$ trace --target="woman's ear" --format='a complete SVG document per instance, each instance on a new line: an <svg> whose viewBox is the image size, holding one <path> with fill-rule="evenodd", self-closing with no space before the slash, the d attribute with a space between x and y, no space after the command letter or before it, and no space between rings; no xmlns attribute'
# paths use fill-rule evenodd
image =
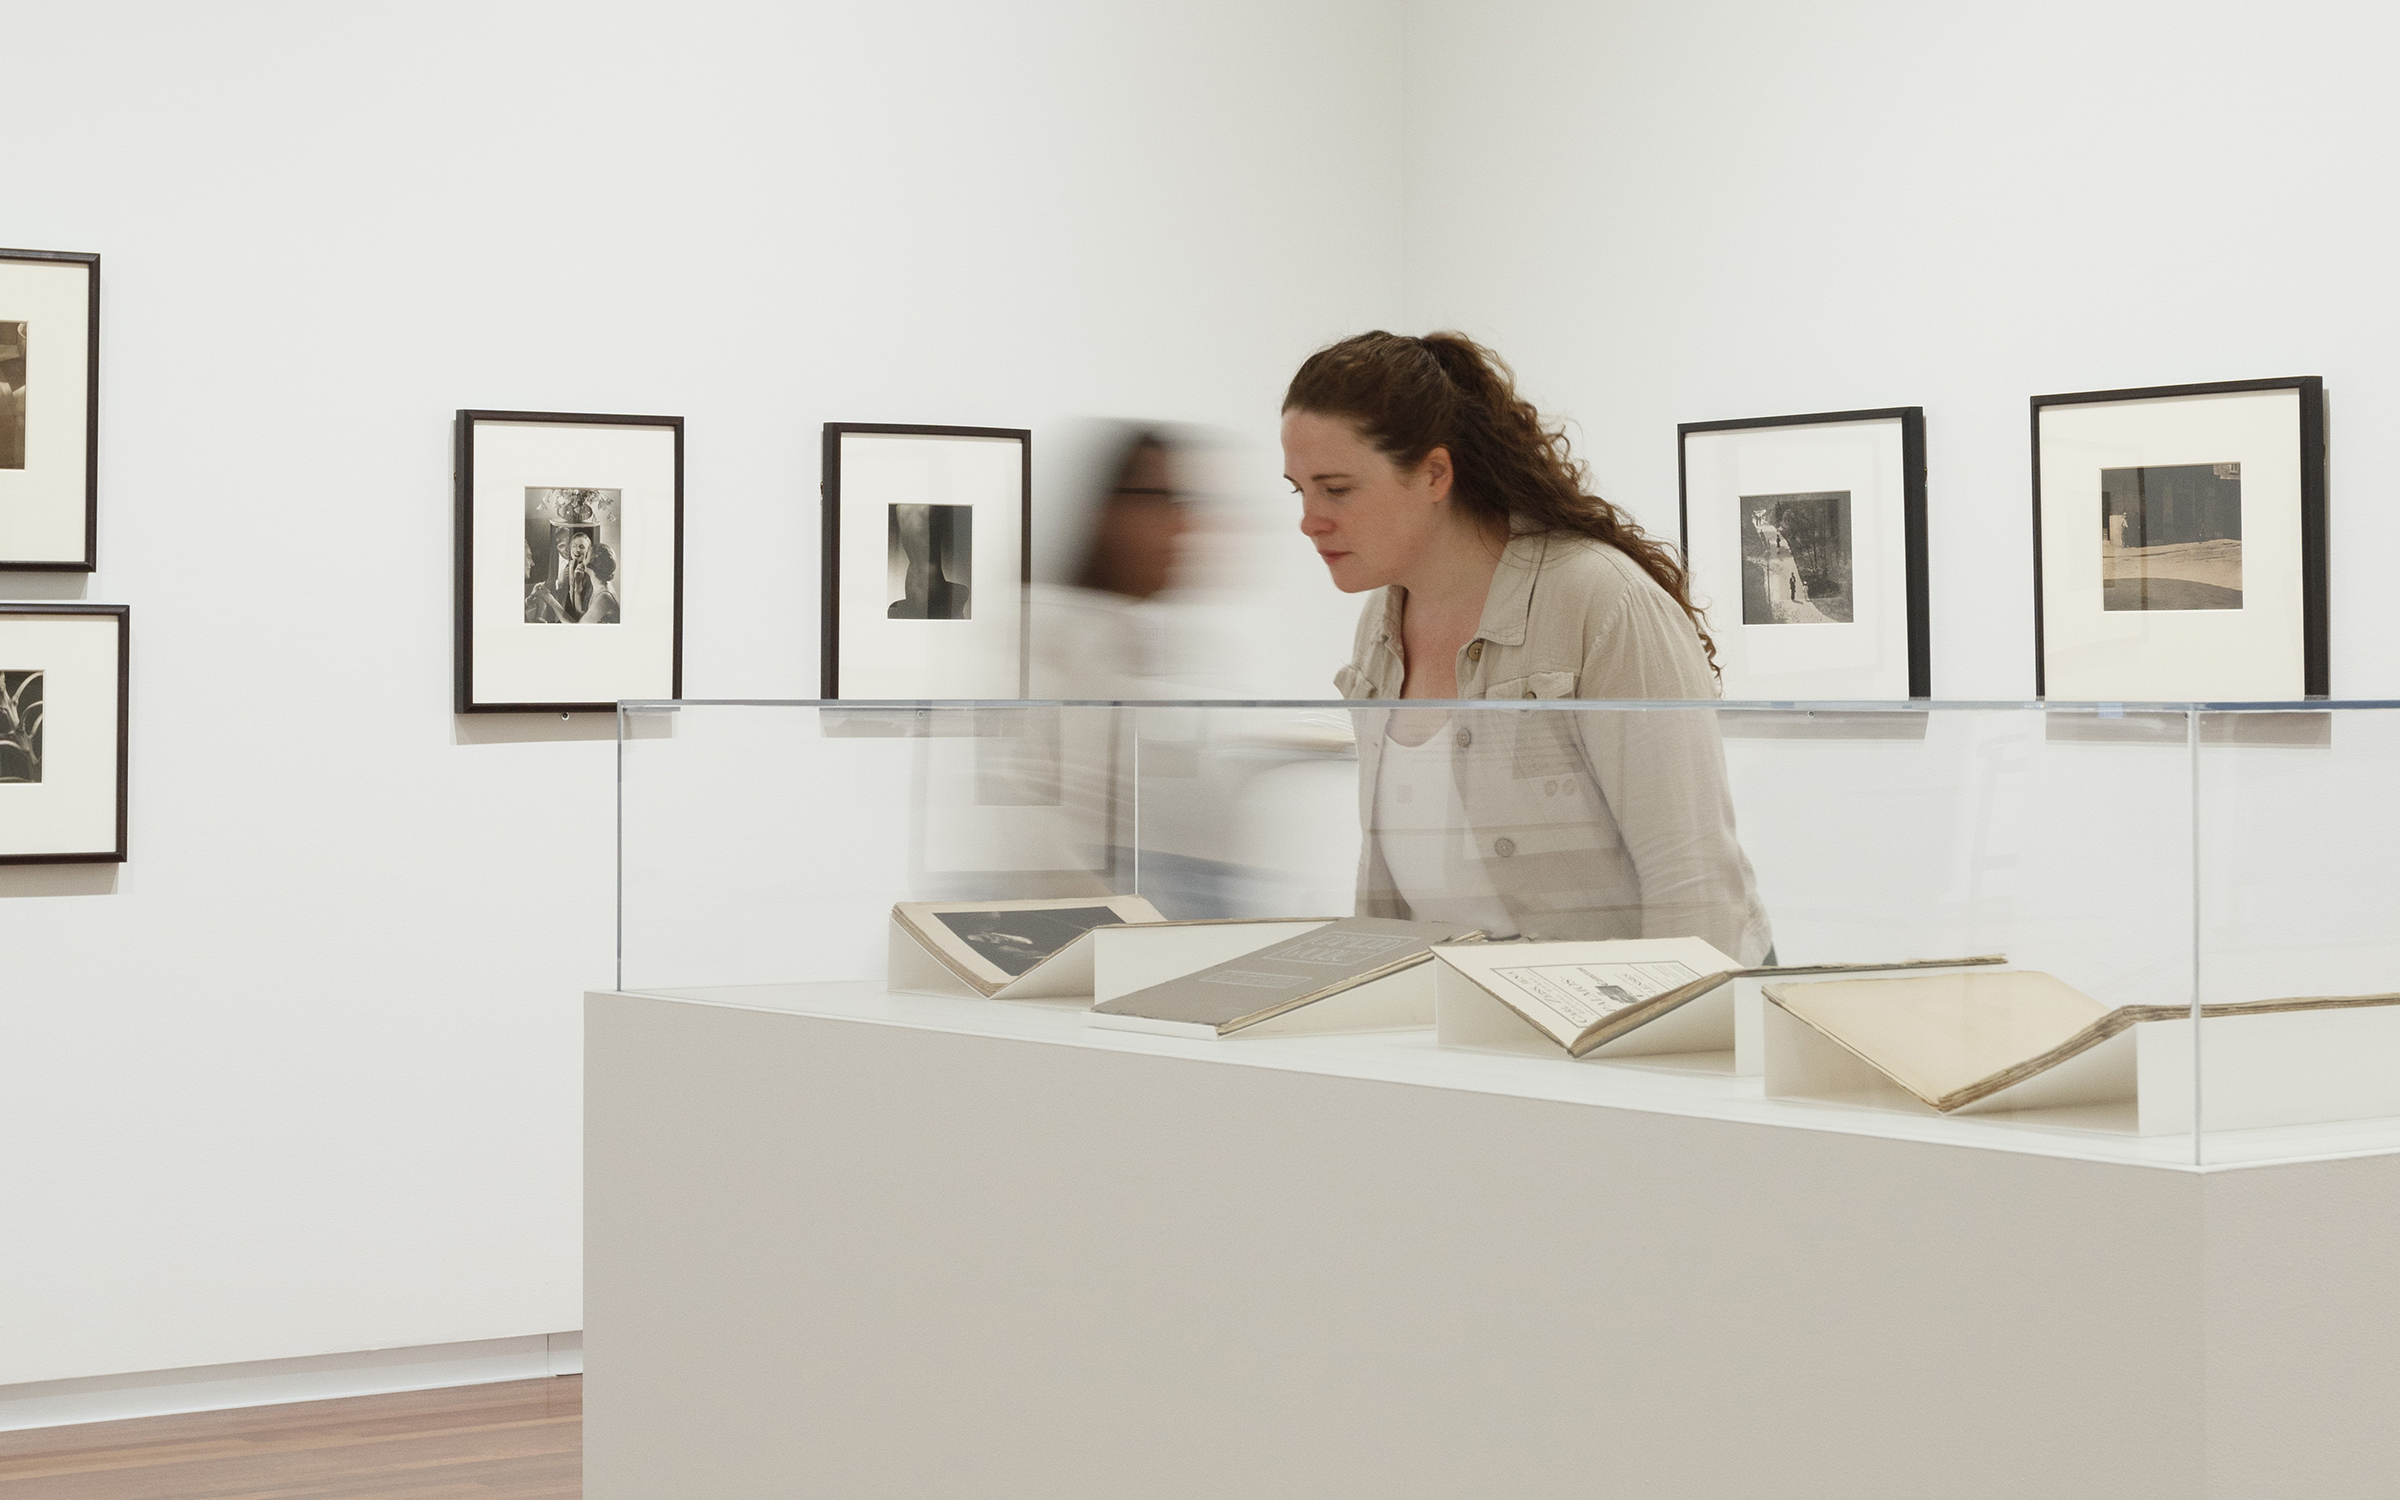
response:
<svg viewBox="0 0 2400 1500"><path fill-rule="evenodd" d="M1428 487L1428 500L1439 501L1449 498L1453 480L1452 460L1446 446L1436 446L1429 451L1418 467L1418 477Z"/></svg>

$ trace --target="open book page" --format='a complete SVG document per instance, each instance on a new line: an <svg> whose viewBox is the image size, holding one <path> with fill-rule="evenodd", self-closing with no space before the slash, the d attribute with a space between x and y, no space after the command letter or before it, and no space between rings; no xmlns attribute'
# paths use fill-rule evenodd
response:
<svg viewBox="0 0 2400 1500"><path fill-rule="evenodd" d="M987 996L1016 981L1096 926L1163 921L1155 906L1140 896L1111 896L1008 901L900 903L893 906L894 919L946 967Z"/></svg>
<svg viewBox="0 0 2400 1500"><path fill-rule="evenodd" d="M1443 949L1443 960L1562 1047L1577 1055L1715 988L1741 970L1739 963L1699 938L1511 942Z"/></svg>
<svg viewBox="0 0 2400 1500"><path fill-rule="evenodd" d="M1256 952L1095 1005L1095 1012L1214 1027L1225 1033L1430 959L1433 944L1463 941L1476 935L1473 929L1455 924L1352 917L1276 943Z"/></svg>
<svg viewBox="0 0 2400 1500"><path fill-rule="evenodd" d="M2032 971L1998 971L1767 985L1767 998L1871 1064L1936 1109L1952 1109L1996 1091L2093 1045L2121 1027L2107 1027L2110 1008L2050 975Z"/></svg>
<svg viewBox="0 0 2400 1500"><path fill-rule="evenodd" d="M1509 987L1518 1010L1565 1046L1572 1047L1584 1034L1642 1003L1700 980L1702 974L1687 963L1669 960L1652 962L1540 964L1492 968L1490 978Z"/></svg>

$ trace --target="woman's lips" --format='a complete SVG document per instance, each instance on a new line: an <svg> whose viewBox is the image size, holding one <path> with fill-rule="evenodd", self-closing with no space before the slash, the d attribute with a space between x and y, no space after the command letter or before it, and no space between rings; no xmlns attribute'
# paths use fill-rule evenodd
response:
<svg viewBox="0 0 2400 1500"><path fill-rule="evenodd" d="M1330 551L1320 550L1319 555L1322 561L1330 565L1351 554L1346 551Z"/></svg>

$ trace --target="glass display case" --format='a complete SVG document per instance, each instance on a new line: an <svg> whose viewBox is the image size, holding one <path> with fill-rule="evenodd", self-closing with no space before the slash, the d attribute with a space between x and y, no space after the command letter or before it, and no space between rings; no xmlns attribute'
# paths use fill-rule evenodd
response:
<svg viewBox="0 0 2400 1500"><path fill-rule="evenodd" d="M1655 704L1533 701L1390 705L1331 702L1043 703L628 702L620 716L618 988L690 996L809 985L876 996L893 976L896 904L1139 896L1168 922L1349 917L1438 918L1484 929L1533 964L1547 944L1702 938L1732 974L1715 998L1726 1026L1633 1031L1589 1053L1451 1023L1332 1036L1242 1035L1154 1043L1424 1078L1461 1066L1489 1085L1625 1107L2178 1168L2400 1151L2400 1003L2400 926L2388 916L2390 851L2400 846L2400 704ZM1443 968L1443 1005L1465 1006L1489 963ZM1084 1016L1090 995L971 1001Z"/></svg>

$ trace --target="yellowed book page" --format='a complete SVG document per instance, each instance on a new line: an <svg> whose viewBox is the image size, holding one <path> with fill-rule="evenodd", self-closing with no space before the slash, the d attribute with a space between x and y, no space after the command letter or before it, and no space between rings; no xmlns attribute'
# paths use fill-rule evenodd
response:
<svg viewBox="0 0 2400 1500"><path fill-rule="evenodd" d="M1766 994L1784 1009L1868 1061L1928 1103L1940 1101L2057 1048L2110 1013L2108 1007L2050 975L2028 970L1769 985Z"/></svg>

